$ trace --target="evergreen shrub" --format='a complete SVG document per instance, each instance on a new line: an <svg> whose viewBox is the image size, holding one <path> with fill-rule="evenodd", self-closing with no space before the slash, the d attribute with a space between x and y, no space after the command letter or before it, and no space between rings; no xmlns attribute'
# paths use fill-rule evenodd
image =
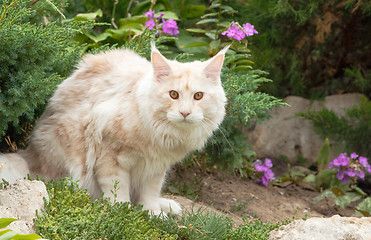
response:
<svg viewBox="0 0 371 240"><path fill-rule="evenodd" d="M70 74L73 68L82 55L84 47L78 46L72 39L78 32L92 27L93 23L88 21L82 22L76 21L67 23L60 20L61 16L55 17L56 12L49 1L15 0L4 0L0 7L0 123L0 139L10 135L12 140L21 140L27 134L20 129L25 129L27 124L33 123L36 118L41 114L45 104L59 83ZM3 140L0 149L4 150L7 146ZM53 1L59 7L63 1Z"/></svg>

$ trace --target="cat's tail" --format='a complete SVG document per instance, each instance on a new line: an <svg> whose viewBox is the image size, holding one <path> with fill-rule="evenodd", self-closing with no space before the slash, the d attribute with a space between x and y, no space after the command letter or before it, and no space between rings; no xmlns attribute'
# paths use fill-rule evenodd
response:
<svg viewBox="0 0 371 240"><path fill-rule="evenodd" d="M0 154L0 183L2 179L4 179L11 184L18 180L18 179L22 179L26 177L30 173L28 165L26 161L20 154L15 153L11 153L9 154Z"/></svg>

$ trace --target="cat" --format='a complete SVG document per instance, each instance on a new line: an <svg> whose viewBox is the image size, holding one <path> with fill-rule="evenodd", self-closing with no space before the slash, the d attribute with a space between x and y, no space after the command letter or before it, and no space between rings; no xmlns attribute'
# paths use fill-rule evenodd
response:
<svg viewBox="0 0 371 240"><path fill-rule="evenodd" d="M171 210L174 214L181 214L181 207L177 202L161 197L161 190L167 170L194 150L202 149L208 139L221 123L225 115L226 96L219 77L228 46L222 50L214 57L204 62L198 61L183 63L165 58L152 43L151 63L131 50L123 49L112 50L94 55L86 55L73 74L59 85L32 132L26 149L10 156L18 160L25 159L31 175L37 174L46 179L57 179L67 175L78 181L81 188L85 188L93 198L98 198L103 193L112 200L141 204L146 209L157 215L163 212L167 213ZM114 179L118 182L116 196L113 195ZM7 155L2 155L0 163L5 161Z"/></svg>

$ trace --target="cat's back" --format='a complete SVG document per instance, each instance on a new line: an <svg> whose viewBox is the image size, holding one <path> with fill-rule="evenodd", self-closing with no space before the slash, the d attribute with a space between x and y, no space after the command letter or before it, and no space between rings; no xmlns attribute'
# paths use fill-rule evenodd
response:
<svg viewBox="0 0 371 240"><path fill-rule="evenodd" d="M151 63L131 50L125 49L116 49L92 55L94 54L89 54L85 55L79 64L77 70L67 79L60 84L51 100L51 104L58 105L62 104L70 109L85 103L90 103L100 101L114 97L116 95L124 96L126 92L135 92L140 80L146 77L152 70Z"/></svg>

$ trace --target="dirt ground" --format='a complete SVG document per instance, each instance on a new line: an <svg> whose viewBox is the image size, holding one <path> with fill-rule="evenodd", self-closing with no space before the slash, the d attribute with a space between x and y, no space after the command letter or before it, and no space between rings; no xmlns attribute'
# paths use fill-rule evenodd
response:
<svg viewBox="0 0 371 240"><path fill-rule="evenodd" d="M188 187L181 189L185 192L192 193L189 198L195 198L196 203L195 207L202 205L211 206L215 209L223 212L227 215L235 219L236 224L243 224L242 218L253 219L259 219L265 222L269 222L274 223L286 220L299 219L307 217L340 215L341 216L355 216L355 212L351 207L343 209L335 205L333 199L325 199L319 202L314 201L314 198L321 194L308 184L293 184L289 182L281 184L263 186L248 179L236 176L231 173L202 173L194 169L185 171L175 171L170 174L169 181L176 181L179 187L179 182ZM172 198L179 202L187 208L194 203L190 200L176 196ZM175 193L168 190L168 192Z"/></svg>

